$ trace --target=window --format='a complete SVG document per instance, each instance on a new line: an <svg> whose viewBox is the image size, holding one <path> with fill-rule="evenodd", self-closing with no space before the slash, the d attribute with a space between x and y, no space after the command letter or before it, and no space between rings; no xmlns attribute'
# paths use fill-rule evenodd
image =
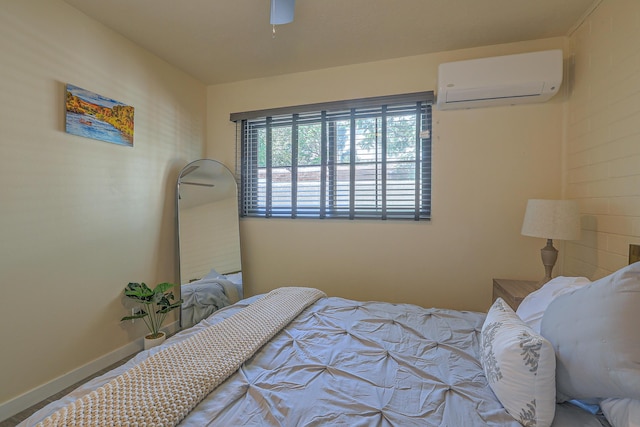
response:
<svg viewBox="0 0 640 427"><path fill-rule="evenodd" d="M237 127L238 164L240 180L240 216L259 217L429 220L431 207L431 114L432 92L355 100L235 114L230 115Z"/></svg>

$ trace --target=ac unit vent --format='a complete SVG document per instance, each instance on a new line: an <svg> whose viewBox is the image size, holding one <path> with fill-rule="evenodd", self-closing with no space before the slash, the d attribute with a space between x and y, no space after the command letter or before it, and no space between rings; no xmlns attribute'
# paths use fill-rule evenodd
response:
<svg viewBox="0 0 640 427"><path fill-rule="evenodd" d="M437 108L443 110L541 102L547 101L557 93L562 81L562 50L557 50L546 51L446 63L439 65L438 82Z"/></svg>

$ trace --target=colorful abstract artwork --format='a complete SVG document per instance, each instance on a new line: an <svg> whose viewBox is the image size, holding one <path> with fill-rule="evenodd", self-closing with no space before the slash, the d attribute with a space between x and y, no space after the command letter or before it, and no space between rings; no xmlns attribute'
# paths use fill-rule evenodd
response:
<svg viewBox="0 0 640 427"><path fill-rule="evenodd" d="M66 84L66 132L72 134L94 139L131 147L133 146L134 126L134 107L124 104L70 84Z"/></svg>

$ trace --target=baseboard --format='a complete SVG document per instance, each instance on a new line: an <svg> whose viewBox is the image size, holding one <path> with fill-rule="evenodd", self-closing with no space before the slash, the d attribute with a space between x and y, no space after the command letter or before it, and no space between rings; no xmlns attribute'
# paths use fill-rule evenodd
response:
<svg viewBox="0 0 640 427"><path fill-rule="evenodd" d="M61 376L39 386L21 395L0 404L0 422L5 420L19 413L61 391L81 381L119 361L143 349L143 338L139 339L103 356L73 370ZM179 330L179 323L177 321L162 329L169 334L167 335L172 335Z"/></svg>

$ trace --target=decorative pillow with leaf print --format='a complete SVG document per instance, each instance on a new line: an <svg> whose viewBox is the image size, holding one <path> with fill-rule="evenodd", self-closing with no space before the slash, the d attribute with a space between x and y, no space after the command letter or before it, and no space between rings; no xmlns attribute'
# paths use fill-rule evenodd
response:
<svg viewBox="0 0 640 427"><path fill-rule="evenodd" d="M555 413L555 362L555 354L551 343L524 323L502 299L498 298L489 311L483 325L481 337L480 358L485 374L491 389L510 415L526 427L547 427L552 424Z"/></svg>

